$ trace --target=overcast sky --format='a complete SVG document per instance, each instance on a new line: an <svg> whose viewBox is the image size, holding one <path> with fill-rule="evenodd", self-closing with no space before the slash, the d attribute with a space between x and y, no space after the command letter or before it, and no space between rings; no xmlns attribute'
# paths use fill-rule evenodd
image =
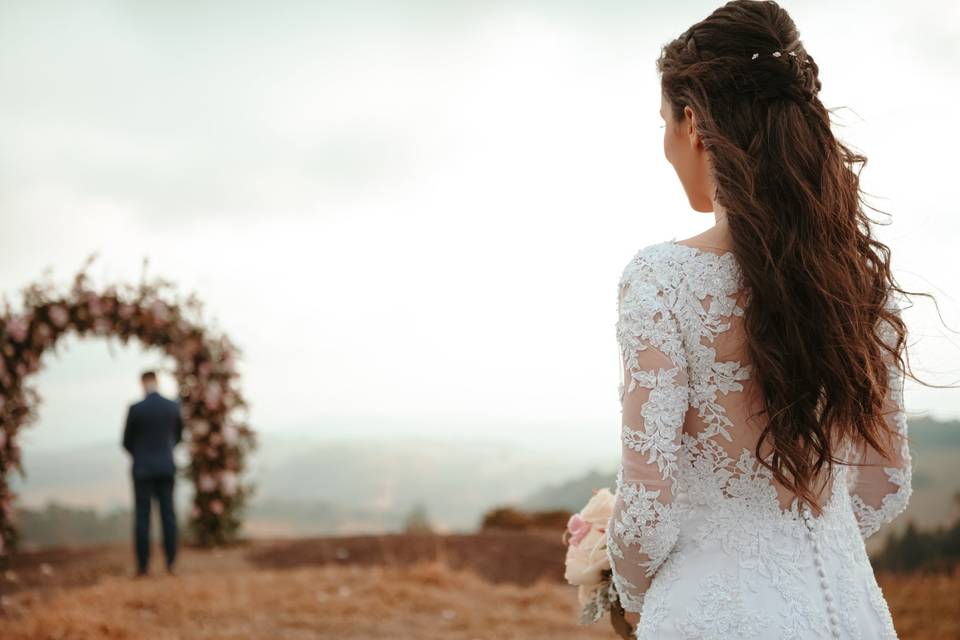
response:
<svg viewBox="0 0 960 640"><path fill-rule="evenodd" d="M63 282L94 252L96 281L136 280L145 256L152 272L200 294L216 322L244 349L244 387L263 438L370 437L372 442L411 433L451 437L486 437L610 458L619 454L618 353L614 332L617 279L636 249L652 242L694 235L711 224L712 216L691 211L675 174L663 156L658 79L653 65L662 45L720 4L711 2L481 2L421 1L264 2L0 2L0 256L0 289L10 297L49 268ZM960 228L955 191L960 134L952 118L960 93L960 8L952 0L914 5L887 2L786 2L821 70L823 102L840 110L838 136L870 157L861 179L875 206L893 213L893 224L878 231L893 249L895 273L904 286L935 292L948 325L960 329L960 284L955 259ZM138 370L161 362L154 354L73 340L38 378L46 403L28 446L52 448L118 438L125 405L136 397ZM907 316L915 335L914 365L936 383L960 379L960 339L941 327L931 304L920 299ZM960 418L960 391L909 387L906 399L910 412Z"/></svg>

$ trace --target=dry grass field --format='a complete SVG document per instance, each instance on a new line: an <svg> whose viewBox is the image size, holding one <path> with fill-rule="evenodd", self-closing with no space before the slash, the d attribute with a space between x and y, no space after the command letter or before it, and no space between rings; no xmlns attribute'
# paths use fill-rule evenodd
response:
<svg viewBox="0 0 960 640"><path fill-rule="evenodd" d="M54 550L23 554L0 585L0 635L4 640L85 639L288 639L553 640L616 637L604 622L587 628L575 623L578 608L574 590L562 583L562 547L555 536L508 532L458 536L367 536L294 541L258 542L221 551L184 550L178 577L129 578L129 549L113 546ZM880 576L902 640L960 638L960 575L950 576Z"/></svg>

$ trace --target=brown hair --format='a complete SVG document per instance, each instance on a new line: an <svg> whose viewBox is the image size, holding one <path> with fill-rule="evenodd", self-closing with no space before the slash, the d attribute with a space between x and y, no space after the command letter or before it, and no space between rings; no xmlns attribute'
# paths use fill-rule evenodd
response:
<svg viewBox="0 0 960 640"><path fill-rule="evenodd" d="M678 121L683 119L685 105L693 109L716 183L716 200L725 208L735 256L740 266L749 303L743 316L749 357L767 422L756 448L757 457L782 485L819 512L813 483L823 469L842 462L837 453L844 442L869 445L890 458L894 435L882 412L889 386L887 365L905 371L906 328L893 301L893 293L917 295L899 288L890 270L890 249L871 235L871 219L863 212L859 174L867 160L833 137L829 112L819 100L818 64L806 50L787 11L773 1L736 0L727 3L664 46L657 62L663 93ZM769 460L759 454L764 442L773 450Z"/></svg>

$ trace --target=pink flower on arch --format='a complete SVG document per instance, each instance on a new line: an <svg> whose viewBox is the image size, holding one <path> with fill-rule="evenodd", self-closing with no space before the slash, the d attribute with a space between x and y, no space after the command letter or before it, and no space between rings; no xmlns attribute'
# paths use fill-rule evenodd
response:
<svg viewBox="0 0 960 640"><path fill-rule="evenodd" d="M63 329L69 323L69 312L61 305L53 305L49 310L49 316L52 323L56 328Z"/></svg>
<svg viewBox="0 0 960 640"><path fill-rule="evenodd" d="M14 342L21 343L26 340L29 332L29 322L23 316L14 316L9 319L6 324L6 331Z"/></svg>
<svg viewBox="0 0 960 640"><path fill-rule="evenodd" d="M169 307L163 301L157 300L151 304L150 309L151 314L152 314L157 322L164 323L168 321L169 317Z"/></svg>
<svg viewBox="0 0 960 640"><path fill-rule="evenodd" d="M238 482L237 475L231 471L225 471L220 478L220 482L224 495L229 496L236 494L238 487Z"/></svg>
<svg viewBox="0 0 960 640"><path fill-rule="evenodd" d="M239 437L239 431L236 427L229 423L228 423L223 426L223 436L224 442L228 445L232 445L237 444Z"/></svg>
<svg viewBox="0 0 960 640"><path fill-rule="evenodd" d="M91 295L87 301L87 304L90 315L94 318L100 317L103 313L103 306L100 298L95 295Z"/></svg>
<svg viewBox="0 0 960 640"><path fill-rule="evenodd" d="M213 383L207 385L204 391L204 400L206 408L210 411L216 411L220 406L222 392L220 386L214 383Z"/></svg>
<svg viewBox="0 0 960 640"><path fill-rule="evenodd" d="M191 421L190 425L191 431L194 436L201 437L209 433L210 429L209 423L205 420L198 418Z"/></svg>
<svg viewBox="0 0 960 640"><path fill-rule="evenodd" d="M216 485L216 481L210 474L201 474L198 478L197 485L200 491L206 493L215 491Z"/></svg>

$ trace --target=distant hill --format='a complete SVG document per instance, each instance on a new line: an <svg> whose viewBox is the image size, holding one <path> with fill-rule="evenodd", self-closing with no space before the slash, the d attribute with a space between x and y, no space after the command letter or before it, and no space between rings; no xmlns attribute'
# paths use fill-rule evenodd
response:
<svg viewBox="0 0 960 640"><path fill-rule="evenodd" d="M921 449L929 449L941 447L960 449L960 420L941 421L925 416L911 419L908 423L908 431L912 445Z"/></svg>
<svg viewBox="0 0 960 640"><path fill-rule="evenodd" d="M518 506L525 510L539 510L564 509L575 512L580 510L592 496L594 490L606 487L614 491L616 471L606 473L594 470L581 477L545 487L534 493L521 502Z"/></svg>

